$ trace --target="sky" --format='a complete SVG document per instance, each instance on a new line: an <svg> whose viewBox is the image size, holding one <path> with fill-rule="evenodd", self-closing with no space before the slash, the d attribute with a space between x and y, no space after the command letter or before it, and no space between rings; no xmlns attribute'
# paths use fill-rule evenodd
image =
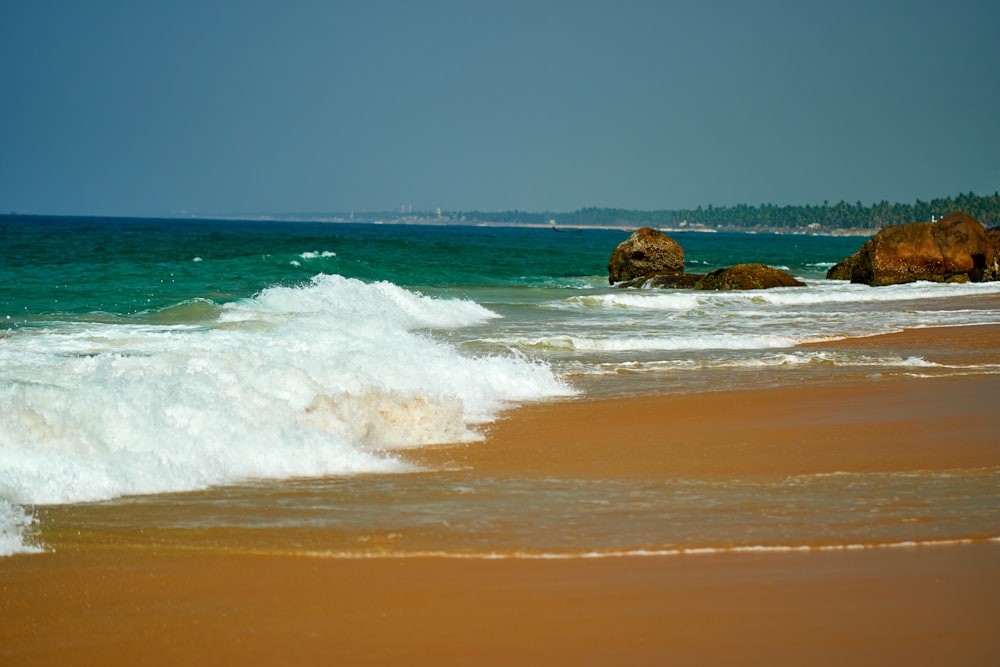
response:
<svg viewBox="0 0 1000 667"><path fill-rule="evenodd" d="M63 215L225 215L337 211L470 210L571 211L590 206L650 210L736 205L902 202L1000 190L1000 3L995 0L814 1L650 0L358 1L156 0L0 0L0 211Z"/></svg>

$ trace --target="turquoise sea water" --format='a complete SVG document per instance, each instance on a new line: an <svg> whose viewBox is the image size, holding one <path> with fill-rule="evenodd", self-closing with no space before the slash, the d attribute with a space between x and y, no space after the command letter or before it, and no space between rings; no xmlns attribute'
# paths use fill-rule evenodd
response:
<svg viewBox="0 0 1000 667"><path fill-rule="evenodd" d="M252 296L266 287L301 285L323 272L366 281L386 281L411 289L452 290L460 296L477 290L526 287L579 288L605 286L606 264L611 249L627 236L628 232L600 229L561 233L546 229L506 227L420 226L279 222L19 217L1 215L3 287L0 312L15 322L54 315L137 317L200 298L219 303ZM783 265L799 275L821 276L832 263L860 246L856 238L730 234L676 233L686 250L689 272L704 272L741 260Z"/></svg>
<svg viewBox="0 0 1000 667"><path fill-rule="evenodd" d="M1000 323L995 299L1000 284L954 285L915 284L876 289L822 279L827 268L860 247L863 238L672 232L685 251L689 272L700 273L741 262L764 262L806 280L807 287L738 293L615 289L606 284L606 259L628 231L285 222L17 217L0 218L0 554L30 550L39 507L68 505L120 508L141 505L164 525L229 525L235 506L246 529L301 528L384 532L441 522L460 527L458 541L473 553L570 553L814 543L827 524L869 526L860 513L851 518L825 511L837 495L878 500L879 489L913 488L914 478L799 479L790 505L787 480L720 487L703 479L636 487L565 480L467 480L450 473L414 470L393 454L401 448L477 439L503 409L523 403L594 396L699 391L899 374L998 373L990 366L933 364L920 356L801 348L795 344L927 326ZM841 542L931 540L1000 533L998 471L919 479L919 492L933 493L943 519L900 529L912 507L881 538L845 529ZM552 530L572 520L590 506L579 531ZM502 542L490 539L492 524L507 525ZM397 549L434 552L434 540ZM301 479L308 479L308 503L289 500L302 497ZM705 521L705 504L723 508Z"/></svg>

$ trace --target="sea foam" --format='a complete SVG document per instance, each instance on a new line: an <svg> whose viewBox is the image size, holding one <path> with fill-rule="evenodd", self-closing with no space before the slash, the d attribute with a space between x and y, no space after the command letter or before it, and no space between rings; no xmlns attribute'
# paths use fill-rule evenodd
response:
<svg viewBox="0 0 1000 667"><path fill-rule="evenodd" d="M34 553L42 550L38 547L27 543L24 537L24 530L35 521L33 516L22 507L11 503L0 496L0 556L8 556L17 553Z"/></svg>
<svg viewBox="0 0 1000 667"><path fill-rule="evenodd" d="M369 284L336 276L319 276L303 287L272 287L252 298L226 305L212 326L85 324L18 332L0 345L0 410L5 426L0 432L0 498L18 504L78 502L134 494L189 490L250 479L405 470L406 466L391 454L395 448L479 438L474 427L490 420L509 403L572 393L545 365L516 356L468 356L430 332L482 323L498 316L472 301L430 298L387 283Z"/></svg>
<svg viewBox="0 0 1000 667"><path fill-rule="evenodd" d="M875 287L838 281L818 280L807 280L808 289L793 287L758 290L715 291L646 289L642 290L617 290L607 294L576 296L552 306L558 308L616 309L682 311L724 307L735 307L746 303L788 306L804 306L824 304L860 304L935 299L994 294L1000 293L1000 282L982 283L941 283L921 282Z"/></svg>
<svg viewBox="0 0 1000 667"><path fill-rule="evenodd" d="M683 350L759 350L794 346L800 340L791 336L775 336L765 335L753 336L719 333L720 334L619 336L586 337L565 335L556 336L518 337L483 339L479 342L489 346L528 350L539 349L610 352L676 351Z"/></svg>

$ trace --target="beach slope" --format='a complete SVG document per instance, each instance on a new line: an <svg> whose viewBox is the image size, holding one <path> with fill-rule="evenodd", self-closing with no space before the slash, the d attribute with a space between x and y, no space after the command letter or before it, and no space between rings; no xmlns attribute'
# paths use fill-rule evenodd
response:
<svg viewBox="0 0 1000 667"><path fill-rule="evenodd" d="M982 665L994 663L1000 647L1000 542L986 534L944 544L872 546L557 559L429 557L333 558L314 555L265 555L253 549L160 545L148 536L134 535L106 545L81 538L48 544L52 552L0 559L0 663L13 665L198 664L506 665L511 664L820 664ZM878 377L791 387L614 400L578 400L520 408L495 425L484 442L414 450L412 460L429 468L467 470L470 476L551 475L576 478L741 477L848 471L907 471L994 468L1000 465L995 406L1000 376L973 372L940 378ZM928 357L974 355L987 362L1000 351L1000 326L921 332L842 343L919 350Z"/></svg>

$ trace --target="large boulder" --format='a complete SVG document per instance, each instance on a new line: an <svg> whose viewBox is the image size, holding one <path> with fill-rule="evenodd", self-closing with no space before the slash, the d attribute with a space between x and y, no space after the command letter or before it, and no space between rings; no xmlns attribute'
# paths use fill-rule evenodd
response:
<svg viewBox="0 0 1000 667"><path fill-rule="evenodd" d="M741 290L764 289L776 287L797 287L806 285L784 271L761 264L740 264L732 267L715 270L708 274L693 287L699 290Z"/></svg>
<svg viewBox="0 0 1000 667"><path fill-rule="evenodd" d="M921 280L940 282L975 282L997 279L1000 237L990 237L979 221L959 211L934 222L918 222L885 227L863 245L856 253L830 269L827 274L827 279L837 279L876 286L905 283Z"/></svg>
<svg viewBox="0 0 1000 667"><path fill-rule="evenodd" d="M610 284L658 275L681 275L684 270L684 252L680 245L668 236L651 228L645 227L637 230L614 249L608 264L609 280Z"/></svg>

